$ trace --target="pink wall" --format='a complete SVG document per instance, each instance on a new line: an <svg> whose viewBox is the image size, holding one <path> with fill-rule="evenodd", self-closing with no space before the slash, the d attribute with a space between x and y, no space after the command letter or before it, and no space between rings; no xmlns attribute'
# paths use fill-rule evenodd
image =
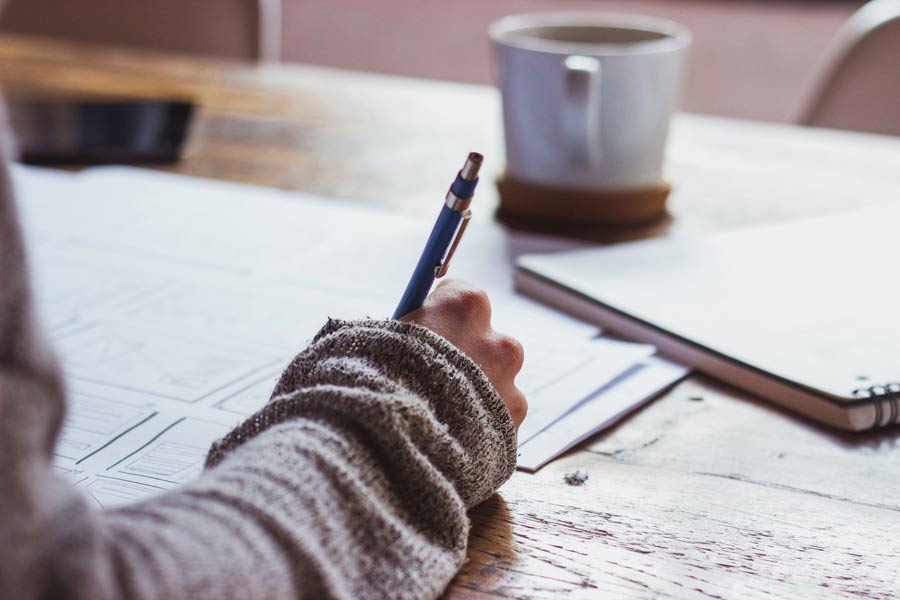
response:
<svg viewBox="0 0 900 600"><path fill-rule="evenodd" d="M380 72L482 83L491 82L488 47L484 32L488 22L504 14L548 9L603 10L651 14L672 18L689 27L695 35L683 105L689 111L767 120L787 120L795 100L801 95L816 60L833 33L862 2L815 1L641 0L620 1L580 0L285 0L284 59Z"/></svg>

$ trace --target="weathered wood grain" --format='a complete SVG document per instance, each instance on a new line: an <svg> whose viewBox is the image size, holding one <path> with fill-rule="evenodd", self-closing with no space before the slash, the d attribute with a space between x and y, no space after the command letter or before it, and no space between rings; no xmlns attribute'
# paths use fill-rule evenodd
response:
<svg viewBox="0 0 900 600"><path fill-rule="evenodd" d="M447 598L675 598L900 597L900 429L853 436L824 429L705 378L693 376L632 418L534 475L516 474L497 496L474 510L469 560L446 594ZM447 172L470 148L484 151L490 174L502 172L502 141L497 94L489 88L375 76L295 65L260 67L0 35L0 80L8 92L193 98L202 108L185 159L171 171L325 194L411 214L428 215L447 184ZM667 169L674 186L669 224L625 233L593 232L591 237L604 241L658 234L689 235L856 209L860 206L900 200L900 141L890 138L682 115L674 122ZM496 203L496 190L486 184L479 195L478 222L486 224ZM590 476L583 487L566 486L562 477L579 468Z"/></svg>
<svg viewBox="0 0 900 600"><path fill-rule="evenodd" d="M733 477L662 467L638 465L579 453L534 476L517 476L502 490L502 496L476 511L470 563L454 584L461 597L509 597L650 597L705 598L827 596L892 597L900 582L896 568L900 543L896 535L897 508L868 505L826 495ZM563 485L559 470L585 469L591 476L583 487Z"/></svg>

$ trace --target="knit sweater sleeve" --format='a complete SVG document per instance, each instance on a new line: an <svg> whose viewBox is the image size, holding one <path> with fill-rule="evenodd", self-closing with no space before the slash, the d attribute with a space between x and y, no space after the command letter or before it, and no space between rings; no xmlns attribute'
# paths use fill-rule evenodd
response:
<svg viewBox="0 0 900 600"><path fill-rule="evenodd" d="M505 407L480 370L451 344L421 326L387 321L329 322L310 346L286 370L269 405L212 447L203 476L176 491L107 513L92 513L75 497L47 521L43 561L52 575L54 597L154 599L429 598L438 597L464 561L469 526L466 509L486 499L512 474L515 462L514 430Z"/></svg>
<svg viewBox="0 0 900 600"><path fill-rule="evenodd" d="M516 458L513 424L503 404L480 369L446 340L418 325L389 321L330 321L284 373L268 405L211 448L204 473L190 484L140 503L105 512L93 511L80 493L53 473L50 452L63 415L63 385L52 358L33 324L22 246L11 199L0 167L0 315L0 540L0 598L160 599L431 598L440 594L464 561L469 525L465 510L487 498L512 474Z"/></svg>

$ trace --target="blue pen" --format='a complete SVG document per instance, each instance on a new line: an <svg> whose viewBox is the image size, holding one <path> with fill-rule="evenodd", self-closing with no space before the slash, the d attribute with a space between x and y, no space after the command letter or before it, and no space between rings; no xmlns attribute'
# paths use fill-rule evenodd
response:
<svg viewBox="0 0 900 600"><path fill-rule="evenodd" d="M457 247L471 216L469 208L478 180L478 174L483 159L482 155L474 152L469 154L463 167L458 173L446 196L444 204L399 304L392 318L397 319L421 307L435 280L445 275L449 266L450 260Z"/></svg>

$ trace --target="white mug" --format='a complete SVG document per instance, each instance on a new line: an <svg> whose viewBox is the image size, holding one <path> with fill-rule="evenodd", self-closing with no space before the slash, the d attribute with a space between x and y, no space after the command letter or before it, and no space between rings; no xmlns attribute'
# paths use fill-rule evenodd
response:
<svg viewBox="0 0 900 600"><path fill-rule="evenodd" d="M669 20L633 15L617 15L592 12L550 12L507 16L495 22L488 28L494 52L497 81L502 94L507 156L507 176L520 181L570 188L609 190L631 189L655 185L662 180L663 159L670 120L679 96L684 58L692 37L687 29Z"/></svg>

